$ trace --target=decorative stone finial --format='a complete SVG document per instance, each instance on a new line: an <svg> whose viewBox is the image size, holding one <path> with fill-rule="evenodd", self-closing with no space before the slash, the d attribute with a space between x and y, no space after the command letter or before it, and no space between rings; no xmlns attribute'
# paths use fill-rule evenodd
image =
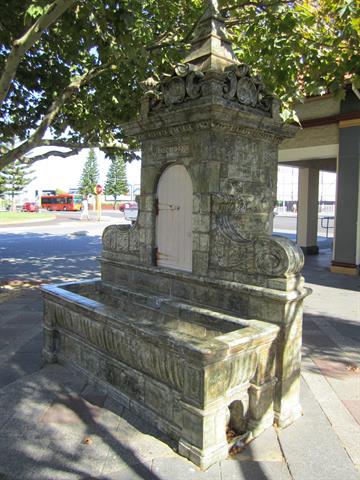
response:
<svg viewBox="0 0 360 480"><path fill-rule="evenodd" d="M183 63L175 65L171 75L163 75L159 82L149 79L142 83L145 93L145 99L142 105L142 115L146 117L151 111L158 111L204 97L210 96L220 98L241 108L263 116L272 117L278 120L278 105L272 96L268 94L260 77L252 74L250 68L244 64L240 64L232 49L232 45L227 36L225 21L220 12L217 0L208 0L205 11L197 23L191 41L191 48Z"/></svg>
<svg viewBox="0 0 360 480"><path fill-rule="evenodd" d="M210 0L206 3L208 4L205 12L204 16L207 14L213 14L220 15L220 13L217 0Z"/></svg>
<svg viewBox="0 0 360 480"><path fill-rule="evenodd" d="M194 31L191 43L192 47L184 62L190 64L194 65L196 70L204 72L209 70L224 71L226 67L239 63L232 49L231 43L228 39L224 19L220 13L217 0L208 0L205 12L199 21Z"/></svg>

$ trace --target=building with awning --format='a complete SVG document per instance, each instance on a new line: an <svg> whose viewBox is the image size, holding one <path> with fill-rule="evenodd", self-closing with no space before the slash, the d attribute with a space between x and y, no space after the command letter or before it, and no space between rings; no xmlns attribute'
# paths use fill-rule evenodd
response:
<svg viewBox="0 0 360 480"><path fill-rule="evenodd" d="M297 242L306 254L318 254L317 235L319 178L319 171L336 172L337 178L333 257L330 270L338 273L359 274L360 254L360 196L359 192L360 178L360 92L350 85L345 88L345 96L342 100L331 94L308 98L295 109L301 123L301 127L295 137L281 142L279 149L279 164L299 168Z"/></svg>

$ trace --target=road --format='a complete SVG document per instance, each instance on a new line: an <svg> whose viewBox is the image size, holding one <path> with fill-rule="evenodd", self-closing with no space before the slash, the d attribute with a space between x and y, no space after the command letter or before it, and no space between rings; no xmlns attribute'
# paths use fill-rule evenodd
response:
<svg viewBox="0 0 360 480"><path fill-rule="evenodd" d="M56 219L48 222L23 224L0 227L0 285L13 281L41 283L66 281L76 279L85 279L99 276L100 269L98 259L101 252L101 238L103 230L107 225L117 223L125 223L122 213L116 212L106 212L99 223L94 218L89 221L80 220L80 213L62 212L56 215Z"/></svg>
<svg viewBox="0 0 360 480"><path fill-rule="evenodd" d="M100 222L96 220L95 213L91 212L92 217L90 221L80 220L80 212L57 212L55 220L38 223L20 224L0 227L0 285L12 281L29 281L37 283L54 282L59 282L77 279L85 279L99 276L100 268L98 259L101 253L101 238L103 230L107 225L117 223L126 223L121 212L105 211ZM274 222L274 229L276 233L285 234L295 240L296 216L276 216ZM329 243L319 238L319 246ZM320 230L320 234L325 235Z"/></svg>

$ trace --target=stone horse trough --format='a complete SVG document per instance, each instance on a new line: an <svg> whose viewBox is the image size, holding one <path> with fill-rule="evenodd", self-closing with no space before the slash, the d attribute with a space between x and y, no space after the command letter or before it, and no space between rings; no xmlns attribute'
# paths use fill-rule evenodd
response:
<svg viewBox="0 0 360 480"><path fill-rule="evenodd" d="M60 362L81 370L121 403L149 421L178 442L178 451L203 469L226 457L229 449L226 432L230 429L249 441L274 423L283 428L300 416L299 391L302 324L302 302L307 293L300 271L303 264L303 253L289 240L271 235L271 220L276 199L277 143L294 134L294 129L283 124L278 114L278 104L265 90L259 78L252 76L248 67L237 60L227 39L224 22L215 1L210 1L194 32L192 47L185 61L158 82L152 79L144 83L145 92L139 117L123 127L124 137L136 138L142 147L141 194L138 199L139 213L135 226L113 225L104 230L101 280L43 287L45 343L43 353L48 362Z"/></svg>

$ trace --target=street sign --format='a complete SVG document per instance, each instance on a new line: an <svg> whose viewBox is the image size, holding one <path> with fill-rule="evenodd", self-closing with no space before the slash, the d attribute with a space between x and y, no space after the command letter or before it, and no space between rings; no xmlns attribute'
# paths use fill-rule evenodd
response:
<svg viewBox="0 0 360 480"><path fill-rule="evenodd" d="M97 184L95 188L95 193L98 195L102 194L103 190L103 189L102 185L98 184Z"/></svg>

